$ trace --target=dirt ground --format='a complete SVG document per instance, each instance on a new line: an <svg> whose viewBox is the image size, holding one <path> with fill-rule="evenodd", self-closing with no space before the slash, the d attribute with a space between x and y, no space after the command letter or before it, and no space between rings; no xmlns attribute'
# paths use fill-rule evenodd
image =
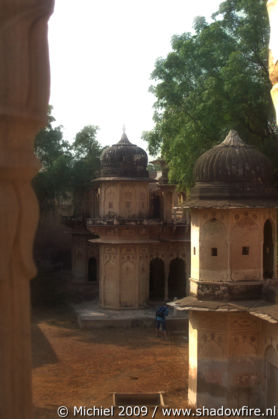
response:
<svg viewBox="0 0 278 419"><path fill-rule="evenodd" d="M78 328L73 312L65 304L55 308L37 308L33 310L32 323L33 379L33 393L34 419L51 419L58 418L57 408L62 405L70 408L68 418L81 417L73 414L73 406L100 407L110 407L112 403L112 392L151 392L164 391L166 405L173 407L186 407L187 385L188 343L183 333L171 333L166 341L155 336L154 330L141 328L88 330ZM159 419L163 415L158 412L155 417ZM151 414L154 408L150 408Z"/></svg>

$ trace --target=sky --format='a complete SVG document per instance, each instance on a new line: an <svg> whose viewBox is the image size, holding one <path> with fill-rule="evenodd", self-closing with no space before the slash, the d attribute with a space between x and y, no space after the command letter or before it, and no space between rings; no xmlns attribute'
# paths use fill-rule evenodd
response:
<svg viewBox="0 0 278 419"><path fill-rule="evenodd" d="M120 139L124 124L130 141L147 150L147 143L141 139L142 132L153 128L153 105L156 99L148 90L152 82L150 76L159 57L166 57L171 49L171 39L173 35L192 31L193 20L197 16L205 16L209 19L212 13L218 10L221 0L56 0L54 13L49 21L49 40L51 75L51 89L50 102L57 125L62 125L65 139L72 142L76 134L86 125L99 125L97 139L103 146L115 144Z"/></svg>

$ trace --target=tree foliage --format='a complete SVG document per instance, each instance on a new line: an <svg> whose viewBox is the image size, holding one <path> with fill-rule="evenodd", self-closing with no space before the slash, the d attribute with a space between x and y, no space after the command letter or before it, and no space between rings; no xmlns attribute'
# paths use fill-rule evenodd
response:
<svg viewBox="0 0 278 419"><path fill-rule="evenodd" d="M79 202L82 197L90 187L90 181L97 175L99 167L99 159L101 151L100 145L97 141L96 136L98 128L95 126L85 126L76 136L73 145L63 139L62 126L54 127L55 118L51 114L53 108L49 107L48 120L47 126L36 135L34 146L34 150L42 165L41 169L37 175L33 180L33 186L39 201L41 211L53 209L60 198L65 198L69 195L73 196L75 202Z"/></svg>
<svg viewBox="0 0 278 419"><path fill-rule="evenodd" d="M87 125L81 131L76 134L75 140L72 146L73 155L72 176L72 187L76 210L79 204L84 198L85 193L90 189L91 181L98 173L100 166L100 155L102 150L100 145L96 139L98 128L97 126Z"/></svg>
<svg viewBox="0 0 278 419"><path fill-rule="evenodd" d="M211 147L224 139L229 129L236 129L244 141L256 145L274 160L278 157L277 136L274 112L269 92L271 87L268 76L268 54L269 24L264 0L226 0L220 5L219 9L212 17L212 23L207 23L204 17L197 17L194 22L194 33L186 33L172 37L172 50L167 57L158 59L151 77L155 82L151 89L156 97L154 117L155 125L154 130L143 133L143 138L148 141L150 153L154 155L160 151L169 163L171 179L184 186L191 186L193 181L192 169L198 156Z"/></svg>

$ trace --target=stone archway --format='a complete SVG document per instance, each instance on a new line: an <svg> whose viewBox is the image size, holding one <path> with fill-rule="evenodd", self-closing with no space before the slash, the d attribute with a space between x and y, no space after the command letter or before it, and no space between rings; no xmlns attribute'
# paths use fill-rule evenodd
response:
<svg viewBox="0 0 278 419"><path fill-rule="evenodd" d="M185 263L183 259L179 258L174 258L170 263L169 275L168 280L168 296L171 300L172 299L176 297L181 298L186 296L186 278Z"/></svg>
<svg viewBox="0 0 278 419"><path fill-rule="evenodd" d="M150 265L150 272L149 293L149 299L152 300L160 300L164 299L165 293L165 269L163 260L159 258L156 258L151 260Z"/></svg>
<svg viewBox="0 0 278 419"><path fill-rule="evenodd" d="M266 279L272 278L273 276L274 253L272 224L270 220L267 220L264 225L264 233L263 254L263 277Z"/></svg>

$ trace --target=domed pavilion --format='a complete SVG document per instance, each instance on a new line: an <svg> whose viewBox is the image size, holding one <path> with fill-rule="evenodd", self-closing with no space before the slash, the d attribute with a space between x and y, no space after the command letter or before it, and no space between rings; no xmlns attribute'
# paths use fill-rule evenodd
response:
<svg viewBox="0 0 278 419"><path fill-rule="evenodd" d="M272 185L272 167L268 158L254 147L243 142L236 131L231 130L223 142L209 150L200 156L197 161L194 168L194 174L195 184L191 194L192 200L196 199L199 200L199 205L206 206L205 201L211 201L215 203L217 199L221 205L235 205L235 201L241 207L259 206L269 206L269 200L277 199L277 194Z"/></svg>
<svg viewBox="0 0 278 419"><path fill-rule="evenodd" d="M106 177L112 177L145 178L145 179L149 177L147 170L148 158L146 152L142 149L129 141L125 132L123 134L119 142L104 150L101 156L101 176Z"/></svg>
<svg viewBox="0 0 278 419"><path fill-rule="evenodd" d="M190 405L197 407L238 407L245 406L265 408L272 400L277 402L278 384L278 357L269 346L274 340L278 345L278 306L273 304L277 294L277 212L278 203L276 191L272 184L272 169L270 161L254 147L244 143L236 131L230 131L224 141L201 155L195 165L194 171L195 183L188 206L191 210L191 260L190 295L174 303L177 309L189 311L189 374L188 397ZM272 303L266 300L267 295L272 299Z"/></svg>
<svg viewBox="0 0 278 419"><path fill-rule="evenodd" d="M188 286L190 246L184 223L178 224L173 222L172 213L174 185L161 185L155 180L150 178L147 168L148 160L146 152L129 141L124 131L120 141L104 150L100 159L100 177L92 181L90 208L86 223L86 231L73 230L73 271L75 282L99 282L99 300L102 307L113 309L130 309L144 307L148 301L158 301L186 296ZM154 198L151 185L155 185L156 197Z"/></svg>

